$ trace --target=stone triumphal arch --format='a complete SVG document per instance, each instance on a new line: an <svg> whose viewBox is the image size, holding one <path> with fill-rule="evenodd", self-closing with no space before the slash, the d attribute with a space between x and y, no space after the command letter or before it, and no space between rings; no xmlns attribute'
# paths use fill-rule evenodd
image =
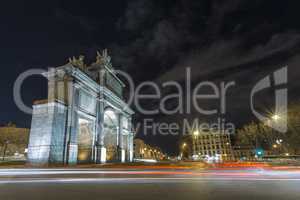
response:
<svg viewBox="0 0 300 200"><path fill-rule="evenodd" d="M101 53L97 53L97 58L95 62L88 66L84 62L84 56L70 58L67 64L50 70L44 74L48 79L48 100L36 101L33 106L33 112L28 151L28 161L32 163L62 163L66 164L87 163L122 162L128 162L133 160L133 134L131 122L133 112L124 101L122 96L124 84L117 76L112 66L106 50Z"/></svg>

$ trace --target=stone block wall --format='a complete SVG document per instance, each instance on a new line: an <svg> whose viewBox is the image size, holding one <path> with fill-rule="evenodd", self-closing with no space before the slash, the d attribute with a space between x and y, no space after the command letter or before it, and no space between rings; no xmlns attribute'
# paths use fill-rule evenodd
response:
<svg viewBox="0 0 300 200"><path fill-rule="evenodd" d="M28 162L37 164L56 163L63 163L64 147L64 142L66 114L66 109L64 105L56 102L52 102L33 106L33 114L29 140L28 151Z"/></svg>

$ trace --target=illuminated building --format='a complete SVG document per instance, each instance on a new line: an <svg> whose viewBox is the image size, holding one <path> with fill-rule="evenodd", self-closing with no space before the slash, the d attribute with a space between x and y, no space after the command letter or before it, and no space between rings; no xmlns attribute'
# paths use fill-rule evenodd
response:
<svg viewBox="0 0 300 200"><path fill-rule="evenodd" d="M137 159L147 159L162 160L166 158L166 155L162 152L160 148L151 146L152 145L145 144L143 140L139 139L134 139L134 158Z"/></svg>
<svg viewBox="0 0 300 200"><path fill-rule="evenodd" d="M133 112L124 101L122 96L123 92L124 84L117 76L110 62L111 58L107 54L105 49L102 54L98 53L96 61L90 65L85 65L83 55L77 59L74 57L65 65L50 70L43 75L48 78L48 99L45 101L36 101L33 107L33 112L28 151L28 161L31 163L60 163L65 164L88 163L121 162L133 161L133 134L131 126L131 119Z"/></svg>
<svg viewBox="0 0 300 200"><path fill-rule="evenodd" d="M230 134L225 131L220 132L214 131L202 131L192 135L193 139L192 138L193 148L193 153L192 158L197 160L197 159L201 160L202 159L218 161L222 161L231 160L233 159L231 143L230 136Z"/></svg>
<svg viewBox="0 0 300 200"><path fill-rule="evenodd" d="M29 133L29 129L16 127L16 125L12 123L8 123L7 125L3 126L0 127L0 154L1 158L4 156L8 156L12 158L14 156L24 159L25 157L26 150L28 143Z"/></svg>

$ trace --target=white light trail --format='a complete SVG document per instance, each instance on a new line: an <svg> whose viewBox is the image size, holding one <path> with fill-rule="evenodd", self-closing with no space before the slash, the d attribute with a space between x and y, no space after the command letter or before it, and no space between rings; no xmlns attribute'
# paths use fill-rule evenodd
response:
<svg viewBox="0 0 300 200"><path fill-rule="evenodd" d="M31 184L38 183L78 183L99 182L97 183L106 182L132 183L139 182L139 183L143 182L147 183L148 182L175 182L182 181L180 182L194 181L198 182L215 181L300 181L300 178L296 179L284 178L286 179L270 178L203 178L205 177L197 178L155 178L151 177L147 178L142 177L144 178L70 178L40 179L35 179L7 180L0 180L0 184L12 184L33 183Z"/></svg>

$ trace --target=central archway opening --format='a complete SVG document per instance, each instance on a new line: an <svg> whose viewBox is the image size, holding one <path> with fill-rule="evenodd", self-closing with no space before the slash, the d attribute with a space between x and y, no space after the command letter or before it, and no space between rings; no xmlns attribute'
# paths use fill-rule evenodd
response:
<svg viewBox="0 0 300 200"><path fill-rule="evenodd" d="M118 139L118 117L114 110L110 109L107 109L104 113L104 146L106 149L106 162L113 162L118 160L118 151L117 147Z"/></svg>
<svg viewBox="0 0 300 200"><path fill-rule="evenodd" d="M94 125L93 121L89 120L85 118L79 117L78 120L78 152L77 157L78 163L91 163L92 161L92 150L94 138L94 128L93 130Z"/></svg>

